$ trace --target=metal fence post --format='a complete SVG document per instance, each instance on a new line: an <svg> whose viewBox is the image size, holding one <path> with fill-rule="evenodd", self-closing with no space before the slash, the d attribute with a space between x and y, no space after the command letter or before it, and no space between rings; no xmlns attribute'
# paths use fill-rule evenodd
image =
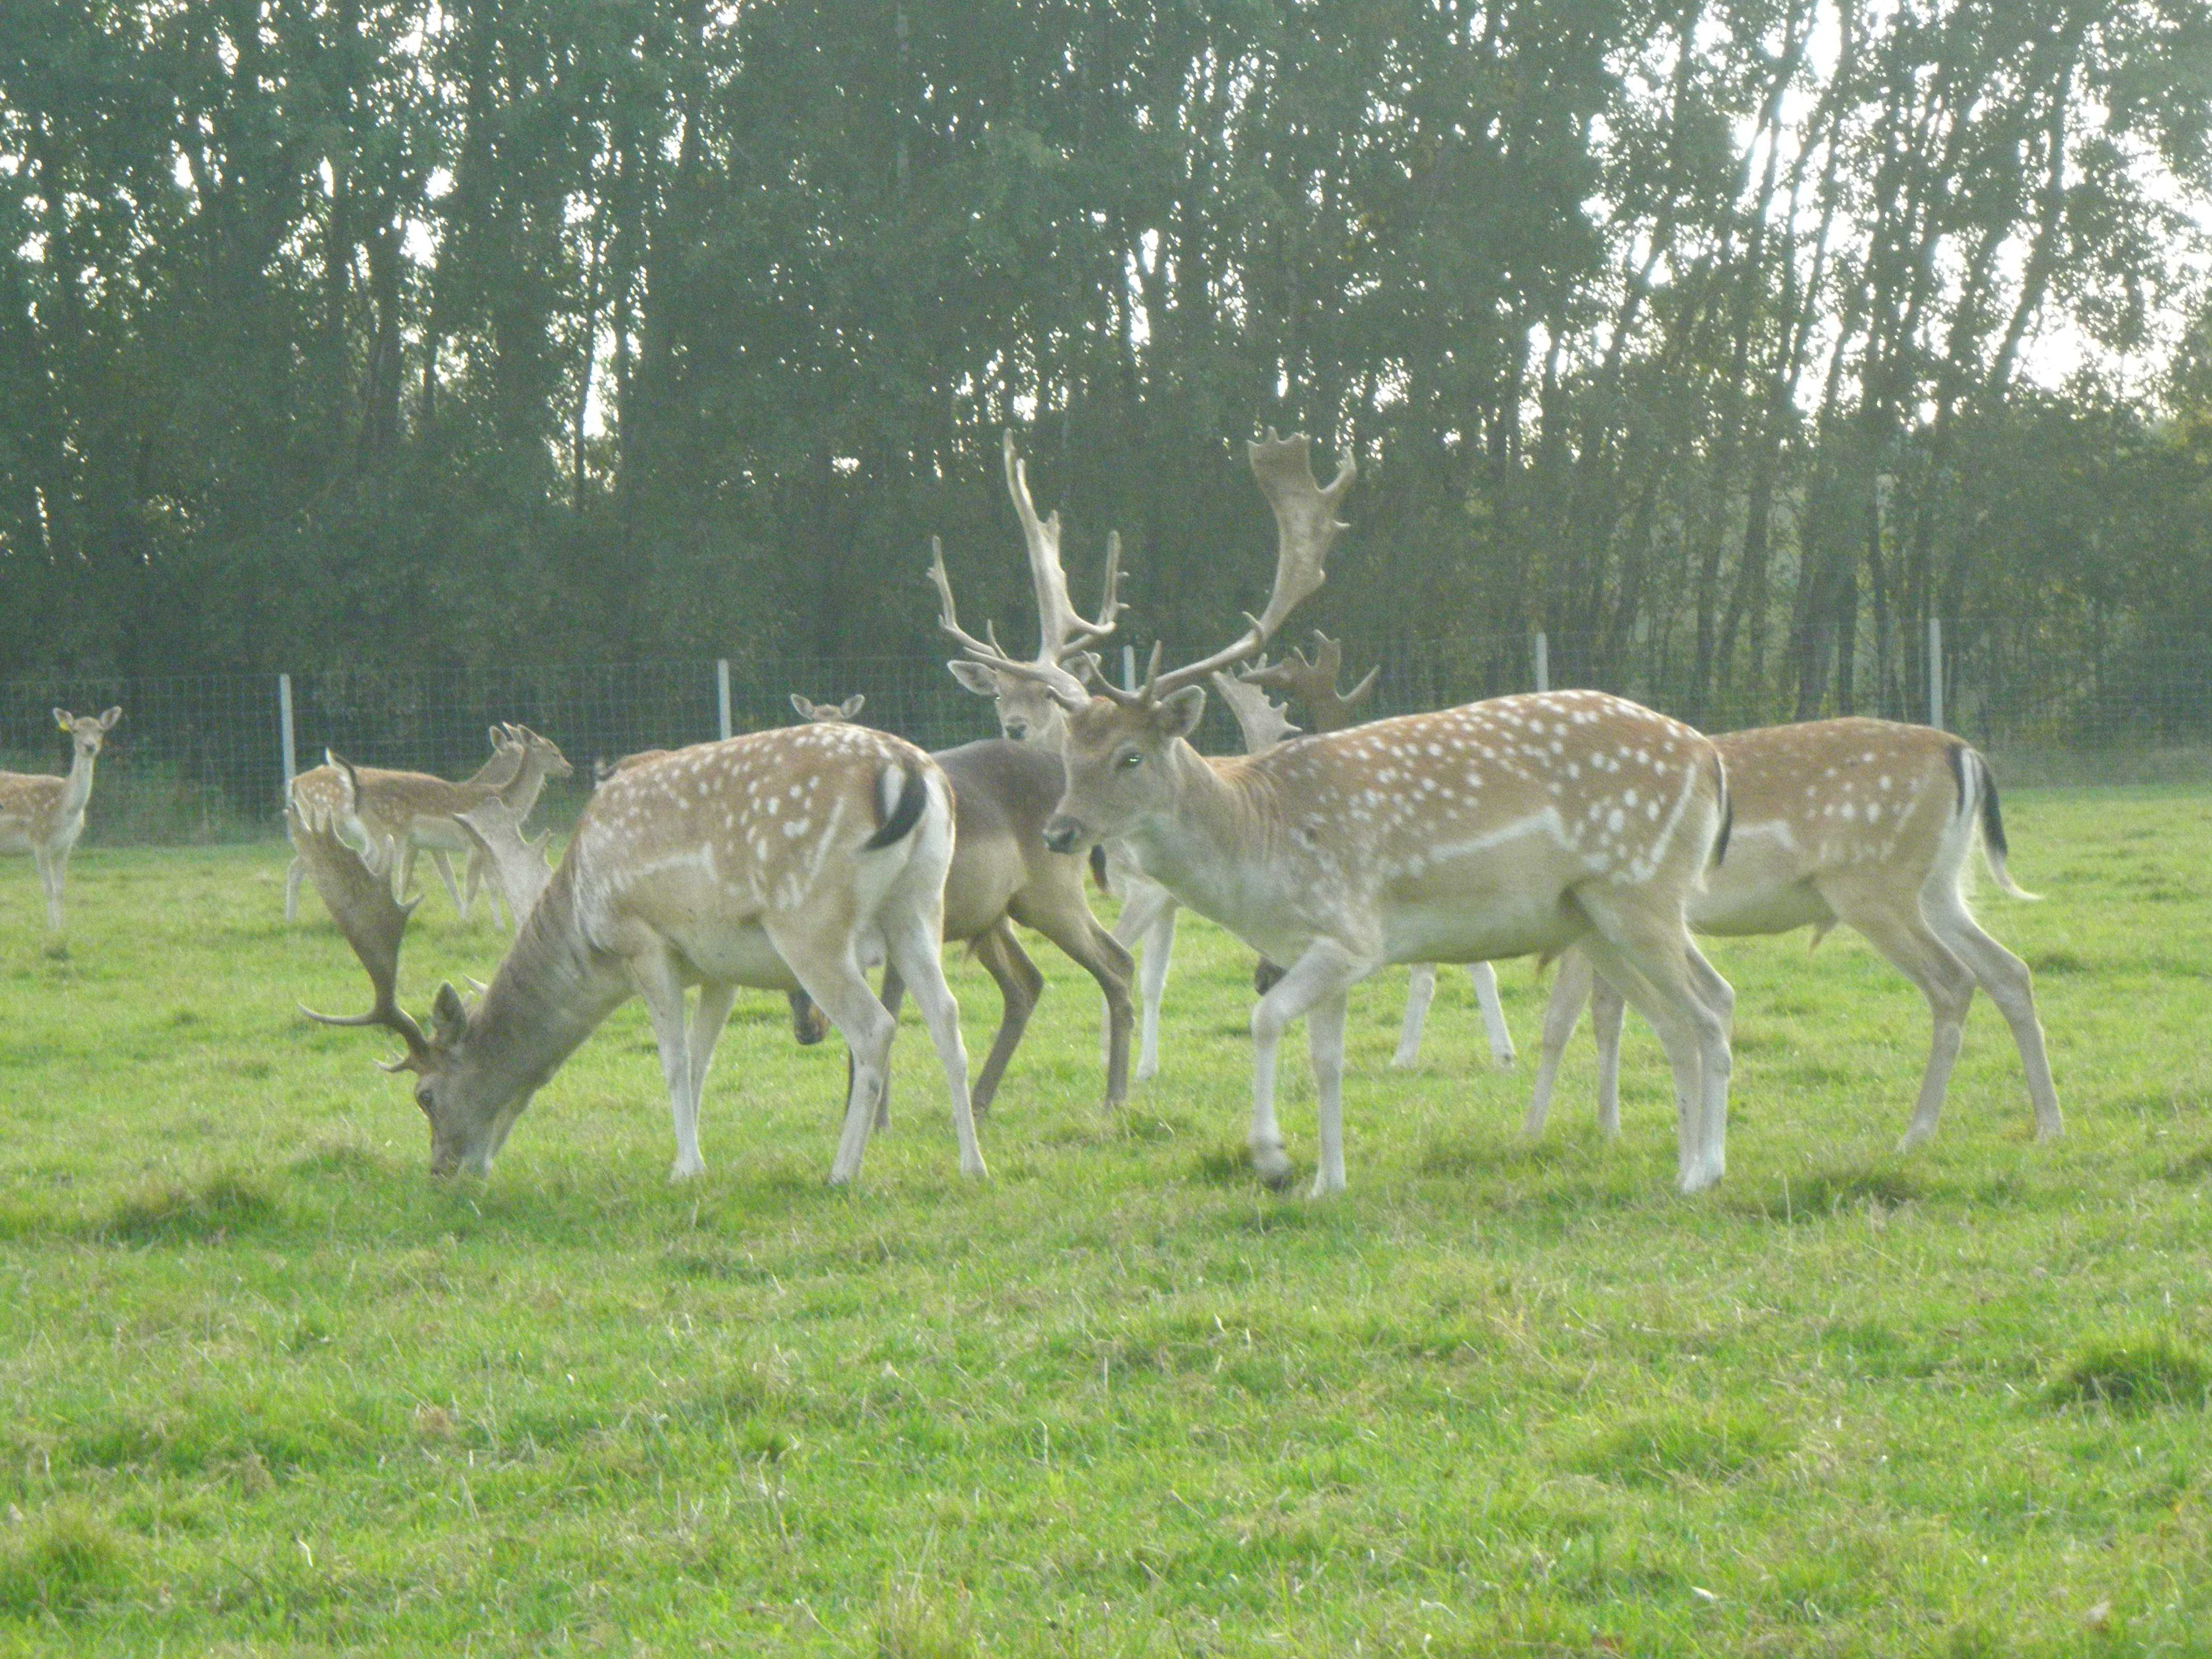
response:
<svg viewBox="0 0 2212 1659"><path fill-rule="evenodd" d="M1939 730L1946 728L1945 692L1941 618L1930 616L1928 625L1928 678L1930 725Z"/></svg>
<svg viewBox="0 0 2212 1659"><path fill-rule="evenodd" d="M1545 631L1539 630L1533 635L1533 651L1535 690L1547 693L1550 689L1547 636Z"/></svg>
<svg viewBox="0 0 2212 1659"><path fill-rule="evenodd" d="M283 799L289 803L291 786L296 775L295 734L292 684L289 673L279 673L278 678L278 693L282 769L283 782Z"/></svg>
<svg viewBox="0 0 2212 1659"><path fill-rule="evenodd" d="M719 737L726 740L732 735L732 703L729 665L728 659L718 659L716 668L717 701Z"/></svg>

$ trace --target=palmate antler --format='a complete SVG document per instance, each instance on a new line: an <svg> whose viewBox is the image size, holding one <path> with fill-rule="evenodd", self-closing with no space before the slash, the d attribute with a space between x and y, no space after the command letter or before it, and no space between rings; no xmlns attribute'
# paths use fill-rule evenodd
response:
<svg viewBox="0 0 2212 1659"><path fill-rule="evenodd" d="M497 797L455 815L455 821L489 860L518 932L551 877L545 854L552 830L542 830L535 839L523 836L520 815Z"/></svg>
<svg viewBox="0 0 2212 1659"><path fill-rule="evenodd" d="M1349 693L1338 693L1335 684L1342 665L1342 645L1316 630L1316 656L1310 660L1294 647L1286 659L1270 665L1263 660L1253 668L1240 671L1239 678L1252 685L1278 691L1303 702L1316 732L1334 732L1354 723L1350 711L1370 695L1379 675L1379 665L1370 671Z"/></svg>
<svg viewBox="0 0 2212 1659"><path fill-rule="evenodd" d="M358 854L341 842L327 823L310 824L292 807L285 811L291 841L331 915L368 975L374 995L370 1011L356 1016L331 1016L302 1007L301 1012L320 1024L349 1027L379 1026L392 1031L407 1045L407 1055L386 1065L386 1070L418 1066L429 1059L430 1046L418 1024L395 1003L398 951L407 924L418 899L403 905L393 898L387 878L371 870Z"/></svg>
<svg viewBox="0 0 2212 1659"><path fill-rule="evenodd" d="M1290 721L1284 706L1273 702L1256 680L1248 676L1241 678L1218 672L1212 676L1212 683L1237 721L1247 754L1256 754L1299 732L1300 728Z"/></svg>

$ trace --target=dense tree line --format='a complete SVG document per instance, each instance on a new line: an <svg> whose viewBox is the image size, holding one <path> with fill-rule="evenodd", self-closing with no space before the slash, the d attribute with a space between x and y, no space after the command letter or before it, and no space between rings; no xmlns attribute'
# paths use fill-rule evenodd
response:
<svg viewBox="0 0 2212 1659"><path fill-rule="evenodd" d="M1363 458L1358 526L1315 615L1381 649L1480 656L1545 628L1557 677L1624 684L1708 720L1915 704L1925 684L1925 618L2022 684L2125 684L2178 641L2212 666L2212 394L2192 210L2212 196L2212 16L2195 0L1321 0L1273 5L1133 0L15 0L0 29L0 674L935 650L924 549L940 532L977 614L1024 611L1016 535L994 470L1000 427L1021 429L1042 501L1065 509L1079 593L1111 526L1127 541L1135 635L1210 641L1262 585L1270 527L1231 446L1260 425L1304 426ZM2079 341L2084 367L2060 385L2030 370L2051 337ZM2155 362L2125 386L2105 366Z"/></svg>

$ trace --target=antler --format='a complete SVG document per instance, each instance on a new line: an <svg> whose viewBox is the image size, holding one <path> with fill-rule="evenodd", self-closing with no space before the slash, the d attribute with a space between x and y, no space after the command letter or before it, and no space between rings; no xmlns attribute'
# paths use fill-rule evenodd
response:
<svg viewBox="0 0 2212 1659"><path fill-rule="evenodd" d="M1322 562L1338 535L1349 527L1336 518L1337 508L1356 477L1356 465L1349 453L1341 457L1338 477L1324 489L1311 472L1309 438L1302 433L1284 440L1270 427L1265 439L1247 443L1252 472L1274 512L1279 529L1278 567L1273 587L1264 611L1256 617L1247 613L1248 631L1237 643L1198 662L1162 676L1149 674L1140 700L1156 701L1261 652L1297 605L1320 588L1326 578Z"/></svg>
<svg viewBox="0 0 2212 1659"><path fill-rule="evenodd" d="M1112 635L1122 605L1117 599L1120 553L1119 532L1109 534L1103 599L1097 622L1088 621L1076 612L1069 595L1060 550L1060 520L1057 511L1040 520L1026 483L1026 462L1018 455L1013 432L1009 428L1003 433L1002 451L1010 495L1023 529L1039 618L1040 644L1036 662L1060 663L1075 648Z"/></svg>
<svg viewBox="0 0 2212 1659"><path fill-rule="evenodd" d="M1289 720L1284 707L1273 702L1255 681L1216 672L1211 680L1238 722L1247 753L1254 755L1271 747L1301 730Z"/></svg>
<svg viewBox="0 0 2212 1659"><path fill-rule="evenodd" d="M928 576L939 594L941 628L960 643L968 657L1008 675L1042 683L1056 700L1071 710L1086 707L1090 698L1082 681L1058 665L1057 660L1042 658L1036 662L1022 662L1008 657L996 641L994 630L988 623L986 640L979 640L962 629L942 555L941 538L932 537L933 563Z"/></svg>
<svg viewBox="0 0 2212 1659"><path fill-rule="evenodd" d="M407 922L418 900L402 905L393 898L387 878L374 872L325 825L309 826L293 807L285 811L291 840L331 915L368 975L374 992L373 1007L364 1014L345 1017L326 1015L302 1007L301 1012L321 1024L348 1027L381 1026L395 1033L406 1045L409 1054L387 1069L422 1064L429 1059L429 1044L415 1020L396 1004L395 991L398 952Z"/></svg>
<svg viewBox="0 0 2212 1659"><path fill-rule="evenodd" d="M455 815L455 820L491 860L518 932L551 877L544 853L552 832L544 830L534 841L524 838L520 819L511 806L495 798Z"/></svg>
<svg viewBox="0 0 2212 1659"><path fill-rule="evenodd" d="M1335 688L1342 661L1341 644L1315 630L1316 657L1310 660L1294 647L1286 659L1270 665L1262 659L1255 668L1240 672L1239 678L1251 684L1278 691L1303 701L1317 732L1331 732L1352 724L1349 711L1370 695L1379 675L1379 666L1373 668L1349 693L1339 694Z"/></svg>

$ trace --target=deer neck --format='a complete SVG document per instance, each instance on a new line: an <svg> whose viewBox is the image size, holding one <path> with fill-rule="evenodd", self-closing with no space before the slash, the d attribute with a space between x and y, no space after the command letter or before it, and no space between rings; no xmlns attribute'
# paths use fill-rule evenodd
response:
<svg viewBox="0 0 2212 1659"><path fill-rule="evenodd" d="M501 1085L501 1091L527 1097L548 1079L634 989L617 959L595 950L584 935L575 903L569 860L563 861L522 928L471 1020L467 1039L471 1066Z"/></svg>
<svg viewBox="0 0 2212 1659"><path fill-rule="evenodd" d="M526 821L532 811L548 778L547 763L535 751L526 754L520 769L510 781L496 790L501 799L514 812L518 823Z"/></svg>
<svg viewBox="0 0 2212 1659"><path fill-rule="evenodd" d="M1165 803L1127 830L1121 841L1133 851L1142 871L1199 912L1249 939L1260 916L1279 908L1271 902L1279 831L1273 789L1266 775L1243 757L1206 758L1180 738L1164 754L1171 781Z"/></svg>
<svg viewBox="0 0 2212 1659"><path fill-rule="evenodd" d="M60 799L58 825L66 825L82 816L87 805L93 785L96 757L81 750L76 752L70 770L65 777Z"/></svg>
<svg viewBox="0 0 2212 1659"><path fill-rule="evenodd" d="M507 748L495 750L478 769L458 787L461 788L495 793L506 790L520 774L530 757L523 750Z"/></svg>

